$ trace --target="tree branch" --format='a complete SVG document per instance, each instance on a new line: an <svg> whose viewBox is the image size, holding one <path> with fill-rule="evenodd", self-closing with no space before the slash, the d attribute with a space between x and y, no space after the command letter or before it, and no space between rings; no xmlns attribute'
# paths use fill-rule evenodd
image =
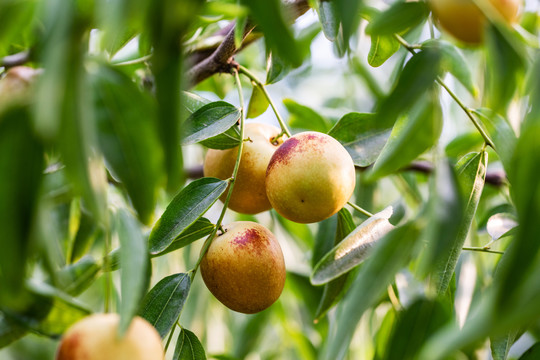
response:
<svg viewBox="0 0 540 360"><path fill-rule="evenodd" d="M9 68L22 65L30 61L30 52L31 51L27 50L22 52L6 56L2 58L0 58L0 67L4 67Z"/></svg>
<svg viewBox="0 0 540 360"><path fill-rule="evenodd" d="M259 36L248 36L255 28L254 24L248 21L244 30L242 46L237 50L234 39L235 26L234 22L217 32L216 35L222 35L226 34L224 40L219 44L215 50L206 48L190 54L189 59L194 65L187 71L187 75L190 85L192 86L217 73L230 72L233 65L232 61L235 54L253 41L259 38ZM307 0L296 0L285 5L292 22L310 9L309 4Z"/></svg>

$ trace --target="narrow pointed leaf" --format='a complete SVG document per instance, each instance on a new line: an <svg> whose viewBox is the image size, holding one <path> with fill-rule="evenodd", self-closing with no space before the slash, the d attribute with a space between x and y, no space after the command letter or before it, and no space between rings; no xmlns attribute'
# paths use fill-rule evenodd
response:
<svg viewBox="0 0 540 360"><path fill-rule="evenodd" d="M13 342L19 339L25 335L28 330L23 326L17 323L13 320L7 317L0 311L0 349L9 345Z"/></svg>
<svg viewBox="0 0 540 360"><path fill-rule="evenodd" d="M311 130L326 133L329 129L329 125L325 119L319 114L314 110L304 105L298 103L291 99L285 99L282 101L290 115L289 122L290 126L294 128L298 128L307 130Z"/></svg>
<svg viewBox="0 0 540 360"><path fill-rule="evenodd" d="M256 23L260 26L265 38L266 44L283 59L286 63L296 67L301 66L303 55L294 38L290 29L287 25L288 20L283 16L282 3L278 0L269 0L265 1L251 0L242 0L241 3L247 6Z"/></svg>
<svg viewBox="0 0 540 360"><path fill-rule="evenodd" d="M467 89L472 96L476 97L479 91L473 80L473 77L469 66L465 58L455 45L443 40L438 39L436 40L428 40L422 43L422 49L434 48L441 52L441 69L450 73Z"/></svg>
<svg viewBox="0 0 540 360"><path fill-rule="evenodd" d="M530 348L524 353L522 355L519 359L520 360L534 360L539 358L540 356L540 342L537 342Z"/></svg>
<svg viewBox="0 0 540 360"><path fill-rule="evenodd" d="M59 289L72 296L76 296L80 294L92 284L96 279L101 269L101 267L93 257L89 256L85 256L77 262L67 266L60 270L56 275L57 285Z"/></svg>
<svg viewBox="0 0 540 360"><path fill-rule="evenodd" d="M464 216L462 220L454 242L447 252L448 257L442 261L438 262L435 272L438 274L435 281L438 294L444 294L447 290L466 239L475 216L478 205L484 186L488 159L485 151L468 158L458 165L457 172L465 202L464 206Z"/></svg>
<svg viewBox="0 0 540 360"><path fill-rule="evenodd" d="M339 34L339 21L336 15L334 7L332 1L320 0L318 10L319 20L322 26L323 31L325 36L328 40L333 42L336 41Z"/></svg>
<svg viewBox="0 0 540 360"><path fill-rule="evenodd" d="M394 54L399 50L400 46L399 42L391 35L371 35L371 45L370 50L368 54L368 63L373 67L378 67L382 65Z"/></svg>
<svg viewBox="0 0 540 360"><path fill-rule="evenodd" d="M121 292L122 302L119 310L120 316L120 322L117 333L121 336L127 331L132 319L136 315L140 303L148 287L150 274L147 242L142 233L138 222L125 210L120 210L118 214L118 237L120 242L121 286Z"/></svg>
<svg viewBox="0 0 540 360"><path fill-rule="evenodd" d="M426 3L422 2L401 2L397 1L388 9L375 16L371 22L366 28L366 33L372 35L390 35L396 33L401 33L420 24L426 20L429 13L429 9Z"/></svg>
<svg viewBox="0 0 540 360"><path fill-rule="evenodd" d="M326 314L327 311L342 297L345 290L347 281L352 273L349 272L331 281L324 286L323 293L317 308L315 319L319 319ZM355 225L351 214L347 209L343 208L338 213L338 218L334 240L334 245L337 245L352 232L355 230Z"/></svg>
<svg viewBox="0 0 540 360"><path fill-rule="evenodd" d="M365 260L371 252L373 246L390 231L394 228L388 220L392 214L392 208L389 207L366 220L344 239L326 255L323 257L315 267L311 276L311 282L315 285L322 285L348 272Z"/></svg>
<svg viewBox="0 0 540 360"><path fill-rule="evenodd" d="M276 83L284 78L292 69L290 65L286 63L276 54L270 53L267 59L267 69L266 86L271 84Z"/></svg>
<svg viewBox="0 0 540 360"><path fill-rule="evenodd" d="M506 360L508 356L509 351L512 346L517 339L518 333L517 331L512 331L504 336L492 337L491 336L490 341L491 353L494 360Z"/></svg>
<svg viewBox="0 0 540 360"><path fill-rule="evenodd" d="M397 121L387 142L382 150L373 167L367 174L367 181L372 181L392 173L407 165L436 143L442 130L442 112L440 106L439 100L434 93L430 93L427 102L418 102L409 113L409 116L403 117Z"/></svg>
<svg viewBox="0 0 540 360"><path fill-rule="evenodd" d="M16 301L16 295L21 290L26 271L26 267L30 238L30 230L35 212L44 163L43 147L32 134L28 109L14 108L0 114L0 228L2 232L0 239L0 287L0 303Z"/></svg>
<svg viewBox="0 0 540 360"><path fill-rule="evenodd" d="M206 354L204 349L200 341L194 333L186 329L182 328L179 335L176 345L173 357L173 360L206 360Z"/></svg>
<svg viewBox="0 0 540 360"><path fill-rule="evenodd" d="M343 116L328 133L337 140L344 146L351 156L355 165L365 167L370 165L376 160L389 137L391 132L392 126L379 122L379 119L373 114L350 113Z"/></svg>
<svg viewBox="0 0 540 360"><path fill-rule="evenodd" d="M399 313L389 341L390 346L387 347L385 352L381 359L385 360L396 359L417 359L418 353L425 341L435 332L441 328L451 320L451 310L444 306L440 300L435 300L419 299L406 309Z"/></svg>
<svg viewBox="0 0 540 360"><path fill-rule="evenodd" d="M163 251L154 255L159 255L171 252L186 246L199 239L211 233L215 226L208 219L204 218L200 218L194 223L182 232L170 245L170 246Z"/></svg>
<svg viewBox="0 0 540 360"><path fill-rule="evenodd" d="M184 304L190 289L191 282L189 274L179 273L165 277L155 285L145 297L142 302L140 315L148 321L155 327L162 338L166 336L175 324Z"/></svg>
<svg viewBox="0 0 540 360"><path fill-rule="evenodd" d="M205 140L201 141L200 144L209 148L214 149L220 149L220 150L233 148L238 146L241 141L240 133L239 129L237 125L233 125L233 126L224 132L220 134Z"/></svg>
<svg viewBox="0 0 540 360"><path fill-rule="evenodd" d="M396 273L409 262L415 251L419 236L419 227L413 223L408 223L389 232L374 248L371 255L360 269L357 276L347 294L337 307L337 319L331 325L326 346L320 359L327 360L340 360L344 358L358 323L363 313L375 303L393 280Z"/></svg>
<svg viewBox="0 0 540 360"><path fill-rule="evenodd" d="M182 104L185 109L191 114L195 112L199 109L208 104L212 102L211 101L196 94L191 92L186 91L182 91Z"/></svg>
<svg viewBox="0 0 540 360"><path fill-rule="evenodd" d="M232 105L223 101L217 101L203 106L194 112L183 124L184 130L184 137L182 143L185 145L199 142L211 138L224 132L233 126L240 118L241 113L239 109Z"/></svg>
<svg viewBox="0 0 540 360"><path fill-rule="evenodd" d="M464 215L462 198L457 177L451 164L447 161L442 160L437 166L432 180L427 215L427 226L423 233L423 238L426 244L425 251L419 262L419 270L422 275L426 275L436 269L432 278L439 279L439 271L444 273L447 269L448 256L454 248L460 226ZM449 269L451 277L453 269Z"/></svg>
<svg viewBox="0 0 540 360"><path fill-rule="evenodd" d="M166 249L181 233L203 215L217 200L225 190L229 182L213 178L202 178L191 183L176 195L167 208L152 230L149 239L150 247L150 253L155 254L159 253Z"/></svg>
<svg viewBox="0 0 540 360"><path fill-rule="evenodd" d="M482 108L475 111L475 114L480 121L495 146L495 150L507 172L511 177L511 169L513 162L513 154L515 150L517 139L516 135L510 124L506 119L489 109Z"/></svg>
<svg viewBox="0 0 540 360"><path fill-rule="evenodd" d="M436 49L426 49L413 56L406 64L402 70L396 84L388 96L379 103L377 117L383 126L389 126L393 125L398 117L416 103L418 99L424 99L428 90L432 87L440 72L440 65L441 55Z"/></svg>
<svg viewBox="0 0 540 360"><path fill-rule="evenodd" d="M110 169L125 187L141 221L146 224L150 222L155 207L158 184L163 177L163 155L155 125L155 105L147 94L143 93L131 79L119 71L103 66L99 70L93 78L93 85L95 97L95 104L100 146Z"/></svg>
<svg viewBox="0 0 540 360"><path fill-rule="evenodd" d="M246 116L248 118L255 118L263 114L267 110L269 103L264 94L262 90L258 86L254 85L252 93L250 99Z"/></svg>

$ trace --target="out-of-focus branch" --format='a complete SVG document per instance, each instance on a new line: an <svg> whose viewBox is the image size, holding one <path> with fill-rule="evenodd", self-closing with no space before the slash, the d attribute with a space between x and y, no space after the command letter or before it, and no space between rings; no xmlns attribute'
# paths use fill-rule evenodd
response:
<svg viewBox="0 0 540 360"><path fill-rule="evenodd" d="M402 171L409 171L430 174L434 171L434 165L427 161L415 161L408 166L402 169ZM485 180L486 183L495 186L502 186L506 181L506 175L504 171L500 170L491 170L487 172ZM203 178L203 165L196 165L185 170L188 178L193 179ZM357 167L361 171L365 171L370 167Z"/></svg>
<svg viewBox="0 0 540 360"><path fill-rule="evenodd" d="M28 51L25 51L10 55L0 58L0 67L4 67L8 68L22 65L30 61L30 51L26 50Z"/></svg>
<svg viewBox="0 0 540 360"><path fill-rule="evenodd" d="M242 46L239 48L236 47L234 39L235 26L233 22L223 29L219 31L216 35L222 35L226 34L222 42L213 50L206 48L198 52L197 51L190 54L188 59L192 61L192 67L186 72L191 85L194 85L217 73L230 72L233 65L233 56L239 51L258 38L257 36L249 37L250 33L255 29L255 25L248 21L244 30ZM288 16L292 21L300 16L309 10L309 4L307 0L296 0L285 5Z"/></svg>

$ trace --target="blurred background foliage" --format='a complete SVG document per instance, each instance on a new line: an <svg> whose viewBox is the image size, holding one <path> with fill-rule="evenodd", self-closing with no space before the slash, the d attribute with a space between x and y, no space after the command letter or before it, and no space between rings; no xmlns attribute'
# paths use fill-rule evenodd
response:
<svg viewBox="0 0 540 360"><path fill-rule="evenodd" d="M70 325L91 312L116 311L127 321L151 298L168 312L159 333L166 338L173 329L167 359L172 359L179 328L174 323L181 310L180 324L199 338L209 359L250 359L535 359L540 338L540 189L538 180L540 159L540 10L537 0L523 1L519 23L509 26L495 22L488 26L485 42L479 46L466 46L438 29L426 1L340 0L327 1L185 0L0 0L0 261L0 359L53 359L61 335ZM226 211L225 223L248 219L265 225L277 236L284 252L288 272L285 290L276 304L255 316L231 312L210 295L198 275L191 283L181 276L195 266L205 236L211 232L223 206L198 190L189 199L179 191L200 177L205 146L189 142L189 122L203 105L220 100L234 128L239 101L229 61L231 57L259 78L242 77L249 120L277 124L274 112L263 92L264 87L294 132L311 130L329 133L345 145L357 167L357 186L352 201L380 217L388 228L387 235L376 237L364 222L368 217L349 207L316 225L295 224L272 211L253 216ZM196 223L190 222L159 251L146 243L170 203L183 210L203 203ZM349 248L356 257L345 265L347 271L323 273L325 255L359 226L367 227L362 234L379 242L369 253L360 245ZM174 301L163 303L150 289L170 290ZM211 124L224 120L217 115L209 115ZM393 214L379 213L391 205Z"/></svg>

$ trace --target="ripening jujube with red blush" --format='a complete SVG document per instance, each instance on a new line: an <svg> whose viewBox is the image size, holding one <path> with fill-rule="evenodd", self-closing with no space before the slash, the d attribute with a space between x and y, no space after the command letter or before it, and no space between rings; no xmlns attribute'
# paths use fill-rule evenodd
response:
<svg viewBox="0 0 540 360"><path fill-rule="evenodd" d="M292 221L300 223L312 223L321 221L335 214L345 205L352 195L355 187L355 170L353 160L347 151L337 140L326 134L315 132L304 132L295 135L284 142L274 154L267 169L266 180L266 188L268 197L274 209L282 216Z"/></svg>
<svg viewBox="0 0 540 360"><path fill-rule="evenodd" d="M119 314L96 314L88 316L79 321L69 328L63 336L55 360L164 360L164 354L161 339L156 329L144 319L138 316L133 319L127 331L121 338L118 334Z"/></svg>
<svg viewBox="0 0 540 360"><path fill-rule="evenodd" d="M471 44L477 44L482 42L484 37L484 29L487 23L486 17L482 11L473 0L429 0L430 6L441 27L457 39L463 42ZM493 14L508 23L514 23L517 19L521 0L477 0L484 1L487 9L492 8Z"/></svg>
<svg viewBox="0 0 540 360"><path fill-rule="evenodd" d="M238 172L228 208L244 214L256 214L271 209L265 190L265 178L267 165L274 152L285 139L275 139L281 133L278 128L271 125L259 123L250 123L245 125L244 138L250 139L244 142L241 160ZM238 153L238 147L225 150L208 149L204 163L204 176L217 178L225 180L232 176ZM228 192L226 190L220 199L224 202Z"/></svg>
<svg viewBox="0 0 540 360"><path fill-rule="evenodd" d="M285 265L282 250L275 236L265 227L257 223L246 221L238 221L223 227L223 232L214 238L200 264L201 274L208 289L220 302L232 310L243 313L250 314L259 312L269 307L279 298L284 286L286 274Z"/></svg>

